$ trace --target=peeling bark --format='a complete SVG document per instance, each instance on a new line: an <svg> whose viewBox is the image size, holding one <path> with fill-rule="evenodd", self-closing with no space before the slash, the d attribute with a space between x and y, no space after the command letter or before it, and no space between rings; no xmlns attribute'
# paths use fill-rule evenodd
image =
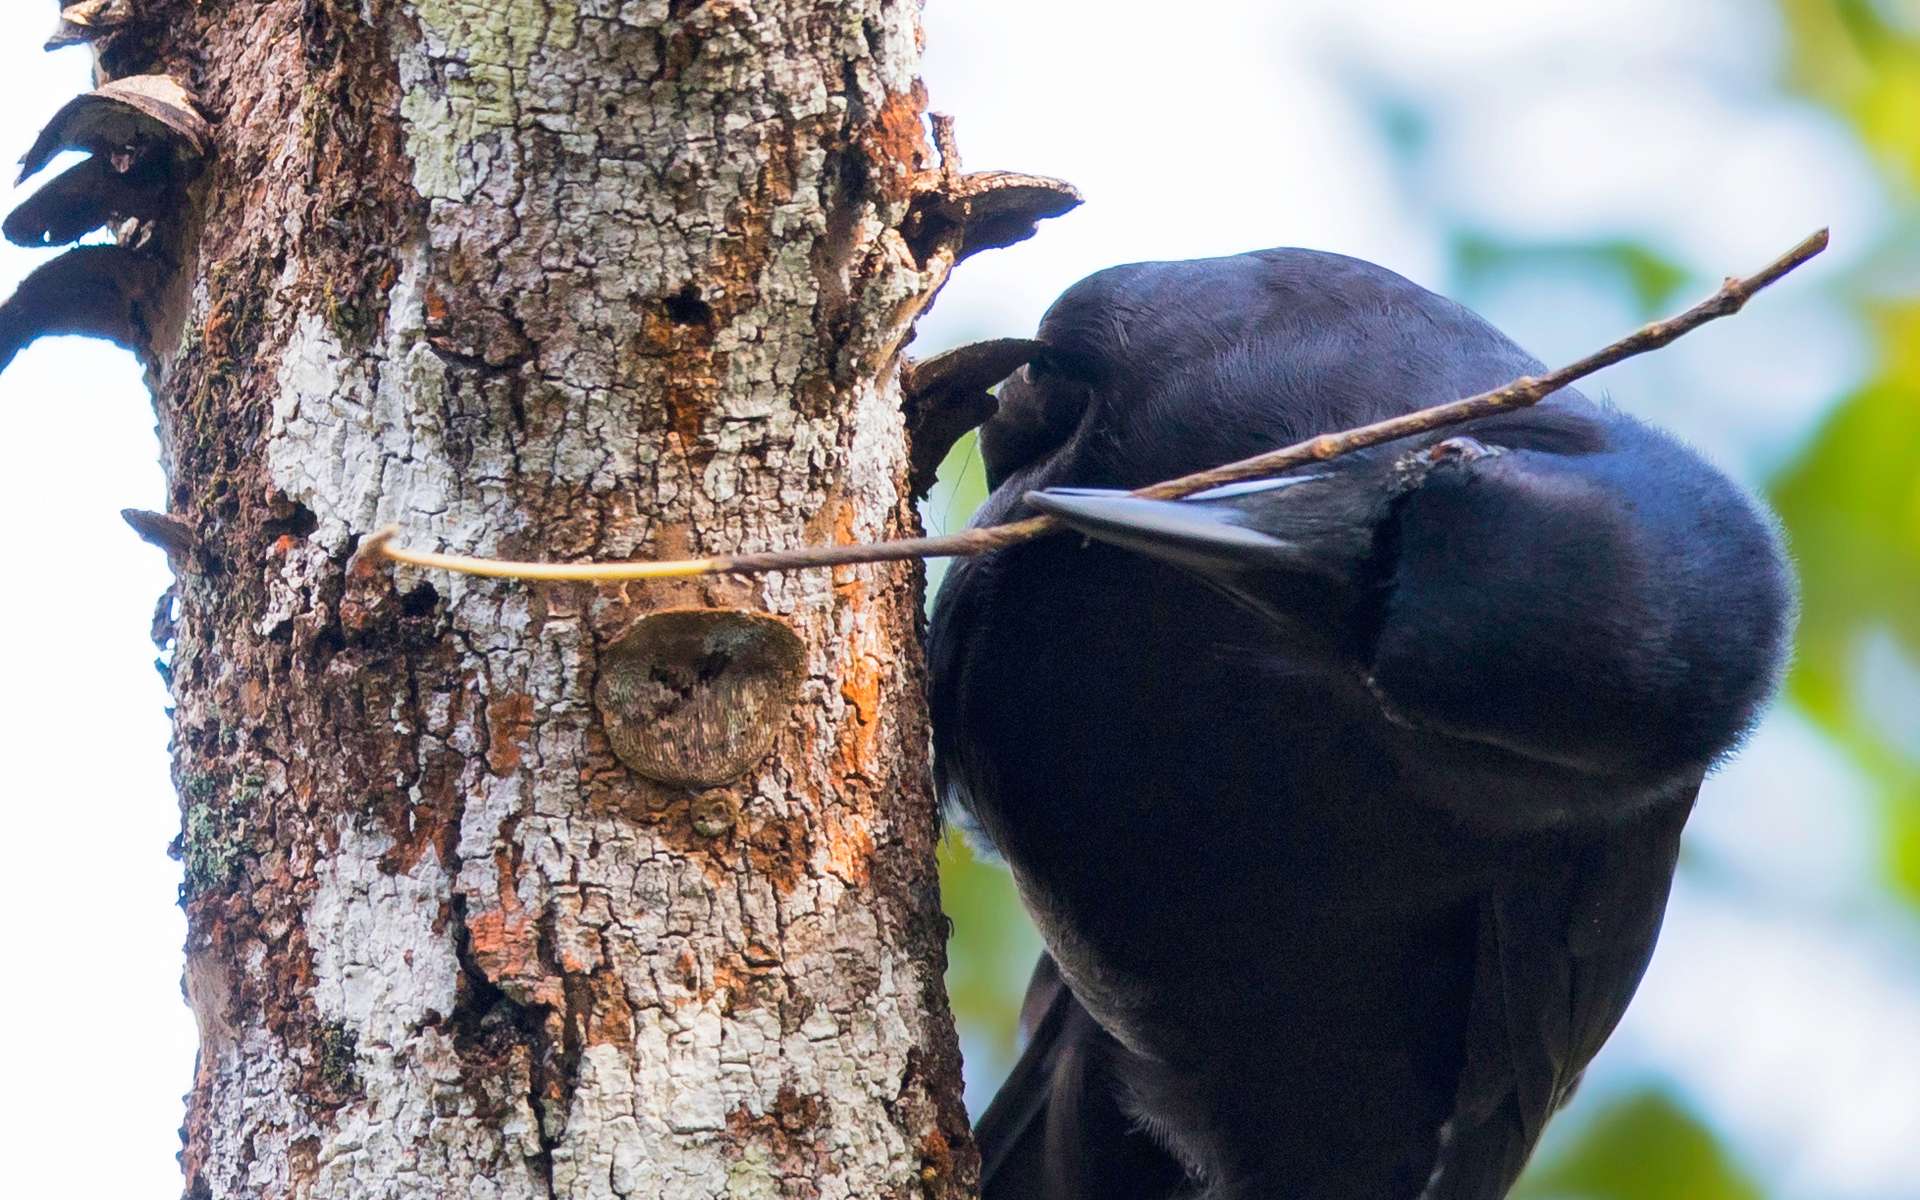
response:
<svg viewBox="0 0 1920 1200"><path fill-rule="evenodd" d="M919 570L903 564L585 591L376 570L351 558L359 538L388 522L455 552L523 557L676 556L913 533L896 352L966 243L965 204L941 207L953 229L902 235L929 168L913 0L145 0L112 7L111 35L94 42L104 79L165 74L190 88L213 131L202 174L150 240L170 269L125 329L150 365L170 486L169 547L180 575L172 668L189 935L185 986L203 1035L181 1155L189 1197L961 1197L973 1185L943 968L917 634ZM617 647L649 612L712 608L769 614L798 636L794 686L761 703L773 751L660 782L617 755L595 695Z"/></svg>

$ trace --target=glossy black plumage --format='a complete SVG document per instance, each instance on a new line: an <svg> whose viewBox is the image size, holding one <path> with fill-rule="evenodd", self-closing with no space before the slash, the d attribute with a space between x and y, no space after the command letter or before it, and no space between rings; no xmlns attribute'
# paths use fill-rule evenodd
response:
<svg viewBox="0 0 1920 1200"><path fill-rule="evenodd" d="M937 601L929 642L938 781L1006 858L1050 948L1029 1001L1030 1046L979 1127L987 1200L1153 1197L1488 1200L1505 1194L1550 1115L1619 1018L1652 952L1685 819L1704 771L1742 735L1775 681L1790 625L1791 588L1772 528L1737 489L1669 438L1569 390L1538 407L1324 464L1276 486L1237 488L1163 507L1086 489L1127 489L1501 384L1540 365L1467 310L1374 266L1340 256L1281 249L1216 260L1121 266L1075 285L1042 321L1043 357L1007 382L981 441L994 491L976 521L995 524L1044 507L1080 530L954 565Z"/></svg>

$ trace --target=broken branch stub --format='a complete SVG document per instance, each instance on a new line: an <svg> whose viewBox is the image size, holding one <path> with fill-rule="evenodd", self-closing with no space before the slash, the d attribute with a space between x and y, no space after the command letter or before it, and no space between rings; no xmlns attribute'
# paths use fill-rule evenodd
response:
<svg viewBox="0 0 1920 1200"><path fill-rule="evenodd" d="M171 561L189 556L196 547L197 541L191 525L182 517L172 514L129 508L121 511L122 518L142 540L164 551Z"/></svg>
<svg viewBox="0 0 1920 1200"><path fill-rule="evenodd" d="M124 172L140 154L163 145L174 163L190 173L208 153L213 135L190 93L175 80L162 74L125 77L71 100L58 111L23 158L19 182L34 175L62 150L83 149L106 157Z"/></svg>
<svg viewBox="0 0 1920 1200"><path fill-rule="evenodd" d="M131 218L150 220L164 215L177 200L177 192L164 169L156 169L149 156L119 171L107 155L95 155L59 175L16 208L0 228L7 240L17 245L39 248L69 244L97 229Z"/></svg>
<svg viewBox="0 0 1920 1200"><path fill-rule="evenodd" d="M956 176L939 171L924 174L903 229L909 244L921 258L927 257L942 235L958 228L960 236L954 259L956 263L980 251L1012 245L1036 234L1038 222L1065 214L1082 203L1082 195L1071 185L1058 179L1003 171L985 171Z"/></svg>
<svg viewBox="0 0 1920 1200"><path fill-rule="evenodd" d="M131 22L136 15L133 0L82 0L63 7L58 26L45 44L45 49L50 51L70 45L92 42Z"/></svg>
<svg viewBox="0 0 1920 1200"><path fill-rule="evenodd" d="M902 366L902 386L910 445L910 486L915 496L925 495L932 485L939 465L960 437L992 416L997 402L988 391L1044 349L1043 343L1031 339L1001 338L967 344L917 362L909 361Z"/></svg>
<svg viewBox="0 0 1920 1200"><path fill-rule="evenodd" d="M43 49L50 52L67 46L88 43L98 36L98 32L88 27L71 22L63 18L44 43Z"/></svg>
<svg viewBox="0 0 1920 1200"><path fill-rule="evenodd" d="M68 334L101 337L138 352L144 340L149 309L167 274L163 263L150 255L115 245L100 245L75 248L32 272L0 307L0 372L6 368L21 349L41 336Z"/></svg>
<svg viewBox="0 0 1920 1200"><path fill-rule="evenodd" d="M796 700L804 674L805 646L785 622L770 614L728 609L672 609L646 615L604 652L594 698L614 753L633 770L662 783L689 788L714 788L738 779L769 753Z"/></svg>
<svg viewBox="0 0 1920 1200"><path fill-rule="evenodd" d="M58 153L69 148L90 151L93 157L57 177L16 209L0 228L8 239L27 246L50 246L74 241L95 229L130 218L155 222L186 204L184 185L198 170L211 145L211 131L184 87L168 76L146 75L116 80L61 107L23 159L22 181L41 170ZM164 255L143 250L152 240L152 227L121 235L122 245L80 247L38 268L0 307L0 370L26 345L45 334L70 334L103 337L137 351L147 330L148 313L167 276ZM81 14L84 20L106 16L103 10Z"/></svg>
<svg viewBox="0 0 1920 1200"><path fill-rule="evenodd" d="M981 172L961 177L959 197L949 196L947 201L965 206L962 221L965 232L960 252L960 259L982 250L1009 246L1034 235L1039 221L1060 216L1080 205L1084 199L1075 187L1058 179L1008 172Z"/></svg>

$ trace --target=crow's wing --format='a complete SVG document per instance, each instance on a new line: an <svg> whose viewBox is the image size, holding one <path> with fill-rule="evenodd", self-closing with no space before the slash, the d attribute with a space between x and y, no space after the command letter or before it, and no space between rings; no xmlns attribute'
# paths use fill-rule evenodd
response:
<svg viewBox="0 0 1920 1200"><path fill-rule="evenodd" d="M1178 1162L1141 1130L1127 1110L1113 1067L1127 1052L1097 1025L1062 981L1050 956L1041 955L1022 1012L1029 1039L1022 1056L977 1125L975 1135L982 1157L981 1200L1169 1200L1186 1189L1187 1179Z"/></svg>
<svg viewBox="0 0 1920 1200"><path fill-rule="evenodd" d="M1570 1097L1585 1067L1617 1024L1642 977L1657 939L1678 854L1680 834L1698 783L1681 800L1599 829L1571 831L1537 846L1506 888L1482 900L1464 1070L1454 1112L1444 1131L1437 1166L1421 1200L1500 1200L1516 1181L1550 1116Z"/></svg>

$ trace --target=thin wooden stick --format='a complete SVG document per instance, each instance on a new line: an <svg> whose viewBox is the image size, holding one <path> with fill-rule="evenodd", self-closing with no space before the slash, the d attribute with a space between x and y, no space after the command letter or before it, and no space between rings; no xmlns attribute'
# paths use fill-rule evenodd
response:
<svg viewBox="0 0 1920 1200"><path fill-rule="evenodd" d="M1340 432L1320 435L1284 448L1142 488L1133 494L1154 499L1175 499L1229 483L1270 476L1309 463L1325 461L1385 442L1536 404L1553 393L1608 366L1663 347L1707 322L1737 313L1758 293L1822 252L1828 246L1829 232L1822 228L1750 277L1729 277L1713 295L1674 317L1651 323L1581 359L1537 377L1527 376L1480 394ZM416 551L392 544L399 527L383 529L365 542L361 554L381 554L396 562L475 575L538 581L606 582L683 577L720 573L743 574L923 558L976 555L1028 541L1062 528L1054 518L1042 515L1007 524L933 537L666 561L589 563L518 562Z"/></svg>

